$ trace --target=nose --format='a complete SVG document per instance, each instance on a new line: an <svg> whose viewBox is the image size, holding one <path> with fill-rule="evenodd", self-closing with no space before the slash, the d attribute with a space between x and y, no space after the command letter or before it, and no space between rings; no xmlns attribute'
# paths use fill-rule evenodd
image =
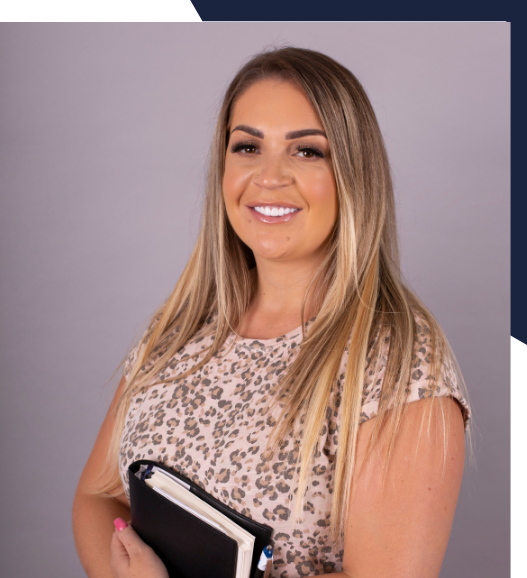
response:
<svg viewBox="0 0 527 578"><path fill-rule="evenodd" d="M254 184L262 188L270 190L289 186L294 183L294 179L287 167L284 159L279 156L269 156L263 160L255 173L253 179Z"/></svg>

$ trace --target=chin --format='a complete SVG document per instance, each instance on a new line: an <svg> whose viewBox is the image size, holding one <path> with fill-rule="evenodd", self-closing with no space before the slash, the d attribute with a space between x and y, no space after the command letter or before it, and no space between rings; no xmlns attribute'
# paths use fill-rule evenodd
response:
<svg viewBox="0 0 527 578"><path fill-rule="evenodd" d="M291 253L290 248L283 247L269 246L259 246L261 247L252 248L254 254L263 259L270 260L280 260L285 259L289 257Z"/></svg>

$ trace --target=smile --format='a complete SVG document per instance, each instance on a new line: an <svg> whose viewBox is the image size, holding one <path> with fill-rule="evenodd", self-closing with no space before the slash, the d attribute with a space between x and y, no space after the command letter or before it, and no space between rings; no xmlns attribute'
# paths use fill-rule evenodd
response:
<svg viewBox="0 0 527 578"><path fill-rule="evenodd" d="M263 215L270 216L281 216L289 214L297 211L300 209L291 208L287 208L276 206L256 206L252 208L259 213Z"/></svg>
<svg viewBox="0 0 527 578"><path fill-rule="evenodd" d="M255 218L258 221L269 224L276 224L288 222L296 216L302 209L290 206L286 207L282 205L256 205L254 206L247 206L247 207Z"/></svg>

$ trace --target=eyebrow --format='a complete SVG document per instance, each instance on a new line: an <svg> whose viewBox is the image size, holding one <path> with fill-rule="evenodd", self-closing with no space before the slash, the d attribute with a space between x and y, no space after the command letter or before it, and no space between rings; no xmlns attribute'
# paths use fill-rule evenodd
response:
<svg viewBox="0 0 527 578"><path fill-rule="evenodd" d="M289 140L301 138L306 136L319 135L327 138L327 137L324 131L319 129L304 129L300 130L287 132L284 139ZM245 125L237 125L233 130L232 128L231 134L237 130L245 132L257 138L264 139L264 133L258 129Z"/></svg>

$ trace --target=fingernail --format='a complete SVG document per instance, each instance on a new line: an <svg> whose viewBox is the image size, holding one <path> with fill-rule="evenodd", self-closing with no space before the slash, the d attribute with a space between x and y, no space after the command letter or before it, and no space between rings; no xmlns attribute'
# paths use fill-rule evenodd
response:
<svg viewBox="0 0 527 578"><path fill-rule="evenodd" d="M129 525L121 518L116 518L114 521L114 525L117 531L119 532Z"/></svg>

